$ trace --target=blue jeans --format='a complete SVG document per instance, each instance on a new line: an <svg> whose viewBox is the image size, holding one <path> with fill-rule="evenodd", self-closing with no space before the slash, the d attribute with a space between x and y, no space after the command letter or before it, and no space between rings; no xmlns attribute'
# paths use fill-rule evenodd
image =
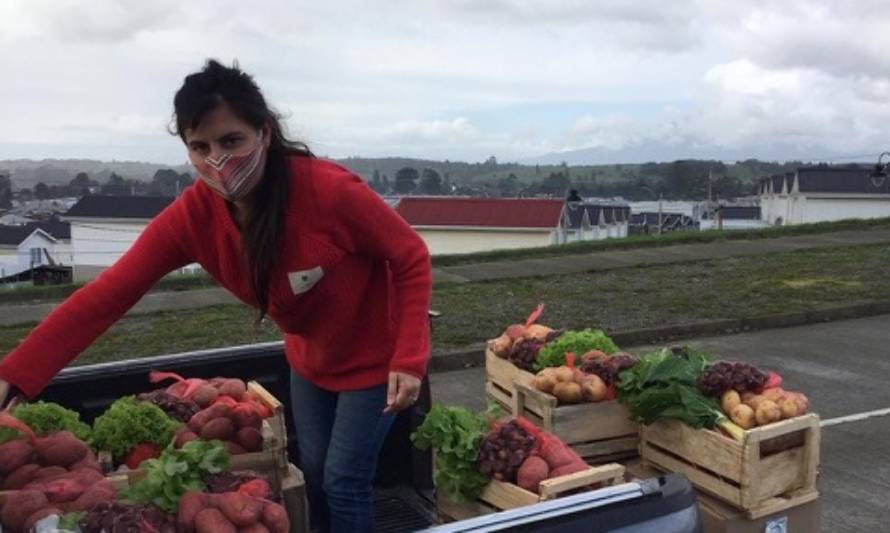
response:
<svg viewBox="0 0 890 533"><path fill-rule="evenodd" d="M374 523L372 486L378 455L395 417L393 414L382 414L386 404L387 386L383 385L368 389L336 393L322 389L292 372L291 381L291 392L293 411L301 468L305 476L312 528L327 532L372 532Z"/></svg>

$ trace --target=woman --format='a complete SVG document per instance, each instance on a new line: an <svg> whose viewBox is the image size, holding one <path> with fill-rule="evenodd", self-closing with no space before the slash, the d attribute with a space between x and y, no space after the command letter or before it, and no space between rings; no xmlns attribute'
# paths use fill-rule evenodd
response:
<svg viewBox="0 0 890 533"><path fill-rule="evenodd" d="M150 223L130 250L113 265L54 311L0 364L0 404L10 388L30 398L36 396L56 374L128 310L161 276L195 261L221 285L276 323L284 333L287 360L291 367L293 414L302 467L307 481L312 520L319 529L337 531L372 531L371 485L378 454L396 412L416 401L429 356L428 309L432 285L429 253L420 237L359 178L336 164L314 158L305 145L287 141L280 124L249 75L211 60L202 71L186 77L174 100L176 132L182 139L201 178Z"/></svg>

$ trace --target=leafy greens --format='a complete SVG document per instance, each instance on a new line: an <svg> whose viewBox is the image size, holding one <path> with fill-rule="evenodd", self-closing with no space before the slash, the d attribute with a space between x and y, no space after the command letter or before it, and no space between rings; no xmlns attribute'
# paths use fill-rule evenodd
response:
<svg viewBox="0 0 890 533"><path fill-rule="evenodd" d="M611 355L618 351L618 347L602 330L585 329L577 331L566 331L557 338L543 346L539 352L535 366L536 371L549 367L557 367L565 364L565 353L572 352L579 357L592 350L599 350Z"/></svg>

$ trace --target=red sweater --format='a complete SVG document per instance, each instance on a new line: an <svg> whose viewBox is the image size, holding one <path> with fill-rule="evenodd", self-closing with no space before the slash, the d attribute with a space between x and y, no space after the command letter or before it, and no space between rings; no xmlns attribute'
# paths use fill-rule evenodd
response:
<svg viewBox="0 0 890 533"><path fill-rule="evenodd" d="M430 353L428 318L432 279L429 252L418 234L358 177L334 163L307 157L290 158L291 184L284 243L271 278L268 315L284 332L286 356L293 370L323 388L336 391L361 389L385 383L391 369L423 377ZM238 232L225 201L200 181L189 188L150 223L131 248L115 264L60 305L9 354L0 362L0 376L30 397L37 395L62 368L77 356L139 300L163 275L193 262L199 263L217 282L247 304L255 305Z"/></svg>

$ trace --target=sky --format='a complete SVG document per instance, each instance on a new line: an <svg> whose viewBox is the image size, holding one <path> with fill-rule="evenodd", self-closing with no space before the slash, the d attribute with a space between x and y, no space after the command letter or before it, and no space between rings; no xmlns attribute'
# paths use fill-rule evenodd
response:
<svg viewBox="0 0 890 533"><path fill-rule="evenodd" d="M238 65L254 76L269 102L283 115L289 134L323 156L402 157L479 161L493 155L500 161L529 162L546 158L615 162L695 156L872 160L890 146L890 31L890 1L530 0L334 0L236 0L3 0L0 4L0 120L0 159L76 157L178 164L187 160L180 140L166 132L172 116L172 97L186 75L200 69L207 57Z"/></svg>

